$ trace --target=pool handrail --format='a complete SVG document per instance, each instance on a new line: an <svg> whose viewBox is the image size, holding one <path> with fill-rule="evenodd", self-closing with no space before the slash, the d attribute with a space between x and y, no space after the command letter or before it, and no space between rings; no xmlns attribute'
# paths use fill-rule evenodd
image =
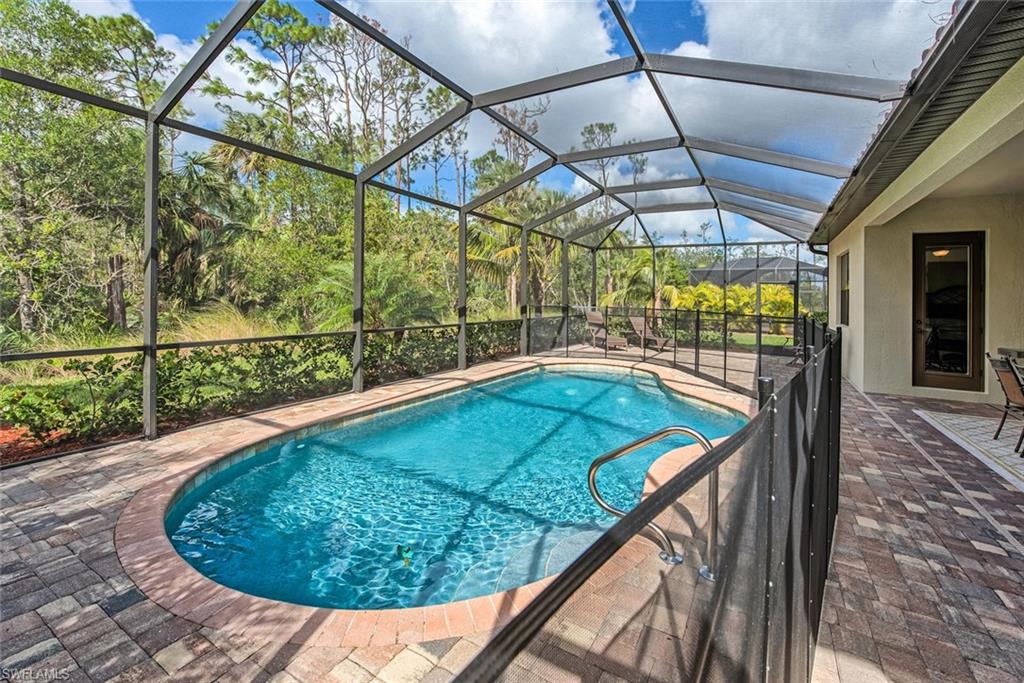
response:
<svg viewBox="0 0 1024 683"><path fill-rule="evenodd" d="M669 426L653 432L595 458L588 469L588 489L595 502L604 510L620 518L626 517L626 512L614 507L605 500L598 489L596 479L598 471L603 465L671 436L682 435L688 436L696 441L706 453L712 450L712 443L700 432L688 426ZM683 556L675 551L673 543L664 530L652 520L645 525L652 531L661 550L659 557L668 564L675 565L683 563Z"/></svg>

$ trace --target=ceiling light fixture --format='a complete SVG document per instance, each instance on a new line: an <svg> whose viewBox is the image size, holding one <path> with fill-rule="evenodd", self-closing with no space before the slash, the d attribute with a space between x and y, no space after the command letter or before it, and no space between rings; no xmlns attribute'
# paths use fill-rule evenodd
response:
<svg viewBox="0 0 1024 683"><path fill-rule="evenodd" d="M950 251L949 249L940 249L932 251L932 255L940 258L949 255Z"/></svg>

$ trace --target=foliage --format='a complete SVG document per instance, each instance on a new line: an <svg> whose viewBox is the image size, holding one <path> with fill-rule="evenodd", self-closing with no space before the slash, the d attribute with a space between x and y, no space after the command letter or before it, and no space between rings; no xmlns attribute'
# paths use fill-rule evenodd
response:
<svg viewBox="0 0 1024 683"><path fill-rule="evenodd" d="M365 381L368 386L455 368L458 360L458 327L437 327L391 332L374 332L366 335L366 345L364 352L366 372Z"/></svg>
<svg viewBox="0 0 1024 683"><path fill-rule="evenodd" d="M37 385L0 385L0 420L26 428L39 441L71 439L88 439L123 434L138 433L141 429L141 377L142 359L140 353L126 357L104 356L96 360L75 359L62 362L50 361L61 365L62 373L73 374L75 378Z"/></svg>
<svg viewBox="0 0 1024 683"><path fill-rule="evenodd" d="M467 325L467 359L470 364L487 360L495 360L520 354L520 343L521 321L517 319L473 324Z"/></svg>
<svg viewBox="0 0 1024 683"><path fill-rule="evenodd" d="M286 402L347 391L351 385L352 335L345 335L178 350L159 351L158 376L158 414L163 422L174 425L233 414ZM88 442L105 437L138 434L142 423L142 354L123 356L104 355L97 360L79 359L46 363L57 380L0 386L0 421L25 428L38 440L56 443L63 441Z"/></svg>

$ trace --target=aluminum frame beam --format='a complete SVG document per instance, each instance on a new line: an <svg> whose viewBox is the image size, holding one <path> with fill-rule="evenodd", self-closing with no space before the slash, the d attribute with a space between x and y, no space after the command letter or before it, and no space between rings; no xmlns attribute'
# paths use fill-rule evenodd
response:
<svg viewBox="0 0 1024 683"><path fill-rule="evenodd" d="M617 222L621 222L631 215L635 213L632 209L612 216L601 221L593 225L583 228L572 233L563 239L569 242L573 242L578 239Z"/></svg>
<svg viewBox="0 0 1024 683"><path fill-rule="evenodd" d="M364 180L370 180L432 139L466 116L471 112L470 103L465 101L454 106L444 114L431 122L372 163L365 166L358 176Z"/></svg>
<svg viewBox="0 0 1024 683"><path fill-rule="evenodd" d="M799 242L804 242L811 232L806 225L797 224L754 210L724 202L721 202L719 208L740 215L764 225Z"/></svg>
<svg viewBox="0 0 1024 683"><path fill-rule="evenodd" d="M612 229L608 231L605 235L593 249L598 250L602 249L602 246L618 229L621 226L625 219L616 224ZM647 245L636 245L637 248L646 248Z"/></svg>
<svg viewBox="0 0 1024 683"><path fill-rule="evenodd" d="M472 94L452 79L448 77L417 56L412 52L357 14L334 0L316 0L320 5L372 39L414 66L432 79L448 88L468 102L472 100Z"/></svg>
<svg viewBox="0 0 1024 683"><path fill-rule="evenodd" d="M650 246L654 246L654 242L649 231L647 229L639 213L634 212L634 218L637 223L640 227L647 241Z"/></svg>
<svg viewBox="0 0 1024 683"><path fill-rule="evenodd" d="M750 242L708 243L672 243L654 244L655 248L660 249L715 248L732 247L784 246L789 247L800 242L794 238L785 241ZM648 249L651 245L643 244L633 244L611 247L586 247L597 250L625 250Z"/></svg>
<svg viewBox="0 0 1024 683"><path fill-rule="evenodd" d="M817 221L816 219L804 220L765 208L746 204L741 201L724 201L719 203L720 206L728 205L734 207L739 207L749 211L754 211L766 217L771 217L778 221L783 221L794 226L802 226L808 230L812 230Z"/></svg>
<svg viewBox="0 0 1024 683"><path fill-rule="evenodd" d="M143 289L143 432L146 439L156 438L158 429L157 354L158 331L159 215L160 149L160 125L153 120L145 123L144 180Z"/></svg>
<svg viewBox="0 0 1024 683"><path fill-rule="evenodd" d="M493 189L466 203L462 208L467 211L472 211L497 198L513 190L555 166L557 161L549 158L524 171L515 177Z"/></svg>
<svg viewBox="0 0 1024 683"><path fill-rule="evenodd" d="M464 210L460 210L458 216L457 292L458 340L458 369L467 369L467 215Z"/></svg>
<svg viewBox="0 0 1024 683"><path fill-rule="evenodd" d="M714 178L708 177L705 182L708 187L769 201L817 213L824 213L828 208L828 204L743 184Z"/></svg>
<svg viewBox="0 0 1024 683"><path fill-rule="evenodd" d="M572 163L589 161L597 159L624 156L632 154L658 151L680 147L682 142L679 137L671 137L645 141L626 143L598 149L574 151L557 155L558 163Z"/></svg>
<svg viewBox="0 0 1024 683"><path fill-rule="evenodd" d="M642 66L639 59L621 58L552 75L485 92L472 97L473 108L482 108L524 99L593 83L638 72Z"/></svg>
<svg viewBox="0 0 1024 683"><path fill-rule="evenodd" d="M28 88L42 91L119 113L145 121L149 115L147 110L111 100L74 88L49 81L17 71L0 67L0 79L19 84Z"/></svg>
<svg viewBox="0 0 1024 683"><path fill-rule="evenodd" d="M520 354L526 356L529 351L529 323L528 319L529 301L529 242L530 230L524 226L520 231L519 252L519 294L520 316Z"/></svg>
<svg viewBox="0 0 1024 683"><path fill-rule="evenodd" d="M233 39L255 13L259 10L265 0L238 0L214 31L202 44L198 50L163 92L149 113L150 120L159 123L164 119Z"/></svg>
<svg viewBox="0 0 1024 683"><path fill-rule="evenodd" d="M901 99L905 83L896 80L802 69L655 53L647 55L645 68L655 72L679 76L737 83L848 98L884 102Z"/></svg>
<svg viewBox="0 0 1024 683"><path fill-rule="evenodd" d="M689 136L684 143L690 149L750 160L839 179L849 178L853 171L851 167L836 163L734 143L711 140Z"/></svg>
<svg viewBox="0 0 1024 683"><path fill-rule="evenodd" d="M364 388L365 365L364 360L364 317L363 313L365 242L365 183L357 179L354 190L353 215L354 232L353 237L353 284L352 311L353 321L352 328L354 333L352 363L352 387L354 392L362 392Z"/></svg>
<svg viewBox="0 0 1024 683"><path fill-rule="evenodd" d="M698 177L694 178L689 178L673 179L607 187L605 191L609 194L621 195L633 193L674 189L699 186L706 184Z"/></svg>
<svg viewBox="0 0 1024 683"><path fill-rule="evenodd" d="M703 202L684 202L668 203L634 208L637 215L692 211L703 210L707 210L716 208L716 202L712 201L707 201Z"/></svg>
<svg viewBox="0 0 1024 683"><path fill-rule="evenodd" d="M550 211L538 218L524 224L524 228L530 231L565 214L575 210L603 196L604 192L600 190L596 190L569 203Z"/></svg>

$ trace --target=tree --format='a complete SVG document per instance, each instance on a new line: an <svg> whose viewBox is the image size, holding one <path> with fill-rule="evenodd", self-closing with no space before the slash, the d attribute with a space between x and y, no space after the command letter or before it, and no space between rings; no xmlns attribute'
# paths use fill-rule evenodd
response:
<svg viewBox="0 0 1024 683"><path fill-rule="evenodd" d="M154 34L136 17L126 14L119 16L87 17L86 25L95 38L95 42L111 57L104 71L97 77L107 85L118 100L131 101L142 109L149 109L162 93L164 81L172 75L173 53L157 45Z"/></svg>
<svg viewBox="0 0 1024 683"><path fill-rule="evenodd" d="M296 8L279 0L268 0L249 21L238 36L248 41L255 51L250 51L238 45L230 45L224 54L229 62L242 68L252 89L239 92L233 90L219 78L209 78L203 88L206 93L220 98L241 97L251 104L260 104L264 111L286 127L282 142L291 142L289 134L309 97L315 70L305 59L321 33L321 28L313 24ZM225 111L232 111L230 105L222 104ZM264 58L264 54L274 55L274 60ZM212 24L210 30L214 30L217 24Z"/></svg>
<svg viewBox="0 0 1024 683"><path fill-rule="evenodd" d="M234 181L230 169L210 154L186 152L161 184L160 222L161 252L161 288L163 296L179 301L188 306L230 294L235 285L232 281L230 250L235 241L250 229L252 215L250 202L242 187Z"/></svg>
<svg viewBox="0 0 1024 683"><path fill-rule="evenodd" d="M541 97L528 102L502 104L495 108L498 114L515 125L520 130L534 137L539 131L539 119L550 109L550 97ZM521 171L525 170L530 160L537 151L528 140L509 128L495 121L496 129L494 144L504 151L504 157Z"/></svg>
<svg viewBox="0 0 1024 683"><path fill-rule="evenodd" d="M386 254L368 254L364 263L364 320L367 327L397 327L426 323L437 323L437 295L424 280L422 274L411 268L404 261L394 259ZM315 308L319 315L320 328L330 330L344 328L351 322L353 274L351 261L330 266L320 279L315 289L317 296Z"/></svg>
<svg viewBox="0 0 1024 683"><path fill-rule="evenodd" d="M15 288L3 301L17 301L12 312L22 333L45 332L84 313L91 324L99 308L110 325L124 325L123 246L136 227L130 220L140 196L132 192L140 185L132 179L141 168L141 128L120 115L3 81L0 85L0 219L0 267L14 272ZM117 96L99 77L113 62L108 45L97 40L90 23L59 1L29 2L22 0L6 0L0 4L0 52L4 53L5 66L109 97ZM90 299L103 302L102 307L89 304Z"/></svg>
<svg viewBox="0 0 1024 683"><path fill-rule="evenodd" d="M611 122L585 124L581 131L581 138L584 150L599 150L611 146L617 129L616 123ZM617 157L601 157L584 163L588 166L598 171L598 179L602 187L607 187L609 183L609 173L616 165Z"/></svg>
<svg viewBox="0 0 1024 683"><path fill-rule="evenodd" d="M210 148L210 156L218 162L233 169L241 179L245 180L252 190L257 189L261 182L266 179L272 166L270 157L227 143L215 142ZM249 113L232 112L225 121L224 128L225 134L273 149L277 144L276 130L262 117Z"/></svg>

